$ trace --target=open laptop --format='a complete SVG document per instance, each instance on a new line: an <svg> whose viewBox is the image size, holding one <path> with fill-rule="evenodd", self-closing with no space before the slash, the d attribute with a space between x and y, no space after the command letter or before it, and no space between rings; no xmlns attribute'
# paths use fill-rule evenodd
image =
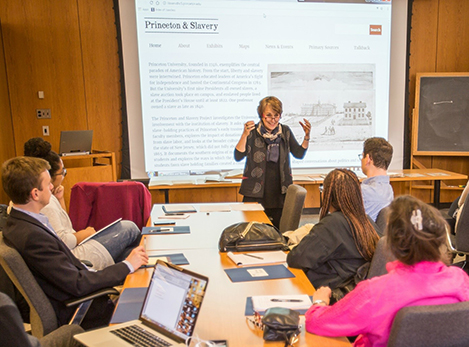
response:
<svg viewBox="0 0 469 347"><path fill-rule="evenodd" d="M93 130L82 130L78 131L61 131L59 153L62 156L79 155L90 154L92 145Z"/></svg>
<svg viewBox="0 0 469 347"><path fill-rule="evenodd" d="M130 343L126 341L133 332L124 331L131 329L137 330L140 335L139 328L165 342L161 346L186 346L185 341L192 336L208 284L208 278L164 261L158 260L155 266L149 286L147 290L139 320L136 320L75 335L74 338L86 346L95 347L111 346L115 347L134 346L135 342ZM152 340L147 346L160 346ZM117 336L122 334L124 337Z"/></svg>

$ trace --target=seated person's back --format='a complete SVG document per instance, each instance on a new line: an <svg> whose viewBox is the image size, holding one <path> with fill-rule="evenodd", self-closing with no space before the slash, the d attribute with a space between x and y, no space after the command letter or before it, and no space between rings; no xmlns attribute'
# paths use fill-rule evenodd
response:
<svg viewBox="0 0 469 347"><path fill-rule="evenodd" d="M325 285L335 288L354 277L359 267L371 260L379 237L375 230L376 226L365 213L357 176L349 170L336 169L330 172L324 181L323 205L321 209L320 220L292 251L287 255L287 261L289 266L303 269L315 288Z"/></svg>
<svg viewBox="0 0 469 347"><path fill-rule="evenodd" d="M366 139L363 146L363 152L361 155L361 167L362 171L367 177L361 184L362 194L366 213L375 221L381 209L389 205L392 201L394 197L393 191L387 171L392 159L393 149L390 143L383 138L377 137Z"/></svg>

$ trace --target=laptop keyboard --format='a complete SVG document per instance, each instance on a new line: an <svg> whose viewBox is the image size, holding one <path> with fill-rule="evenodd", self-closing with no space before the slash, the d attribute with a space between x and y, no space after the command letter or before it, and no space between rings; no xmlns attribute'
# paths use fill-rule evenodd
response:
<svg viewBox="0 0 469 347"><path fill-rule="evenodd" d="M134 346L151 347L157 346L158 347L166 347L171 345L171 344L159 337L147 331L138 325L133 325L125 327L119 329L113 330L111 332Z"/></svg>

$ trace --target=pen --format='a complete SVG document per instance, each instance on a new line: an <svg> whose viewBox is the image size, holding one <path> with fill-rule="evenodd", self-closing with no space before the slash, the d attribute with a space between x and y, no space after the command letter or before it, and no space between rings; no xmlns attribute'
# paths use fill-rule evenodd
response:
<svg viewBox="0 0 469 347"><path fill-rule="evenodd" d="M159 229L153 229L152 232L160 232L169 231L173 231L173 228L161 228Z"/></svg>
<svg viewBox="0 0 469 347"><path fill-rule="evenodd" d="M177 216L184 215L184 213L165 213L166 216L172 216L176 215Z"/></svg>
<svg viewBox="0 0 469 347"><path fill-rule="evenodd" d="M297 299L278 299L274 298L270 300L273 302L303 302L303 300Z"/></svg>
<svg viewBox="0 0 469 347"><path fill-rule="evenodd" d="M264 258L257 256L245 253L244 255L255 258L263 260Z"/></svg>

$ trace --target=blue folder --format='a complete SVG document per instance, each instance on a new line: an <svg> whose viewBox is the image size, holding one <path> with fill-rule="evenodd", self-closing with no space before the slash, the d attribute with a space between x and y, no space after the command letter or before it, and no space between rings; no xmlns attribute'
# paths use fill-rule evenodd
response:
<svg viewBox="0 0 469 347"><path fill-rule="evenodd" d="M188 226L175 226L169 225L171 226L165 226L143 227L142 231L142 235L153 235L172 234L181 234L190 233L190 227ZM169 229L173 231L171 231L167 230Z"/></svg>
<svg viewBox="0 0 469 347"><path fill-rule="evenodd" d="M266 280L286 278L291 278L295 277L294 275L288 268L281 264L277 265L248 267L228 269L224 270L230 278L232 282L240 282L253 281ZM262 269L268 274L265 276L252 276L250 273L251 270Z"/></svg>

